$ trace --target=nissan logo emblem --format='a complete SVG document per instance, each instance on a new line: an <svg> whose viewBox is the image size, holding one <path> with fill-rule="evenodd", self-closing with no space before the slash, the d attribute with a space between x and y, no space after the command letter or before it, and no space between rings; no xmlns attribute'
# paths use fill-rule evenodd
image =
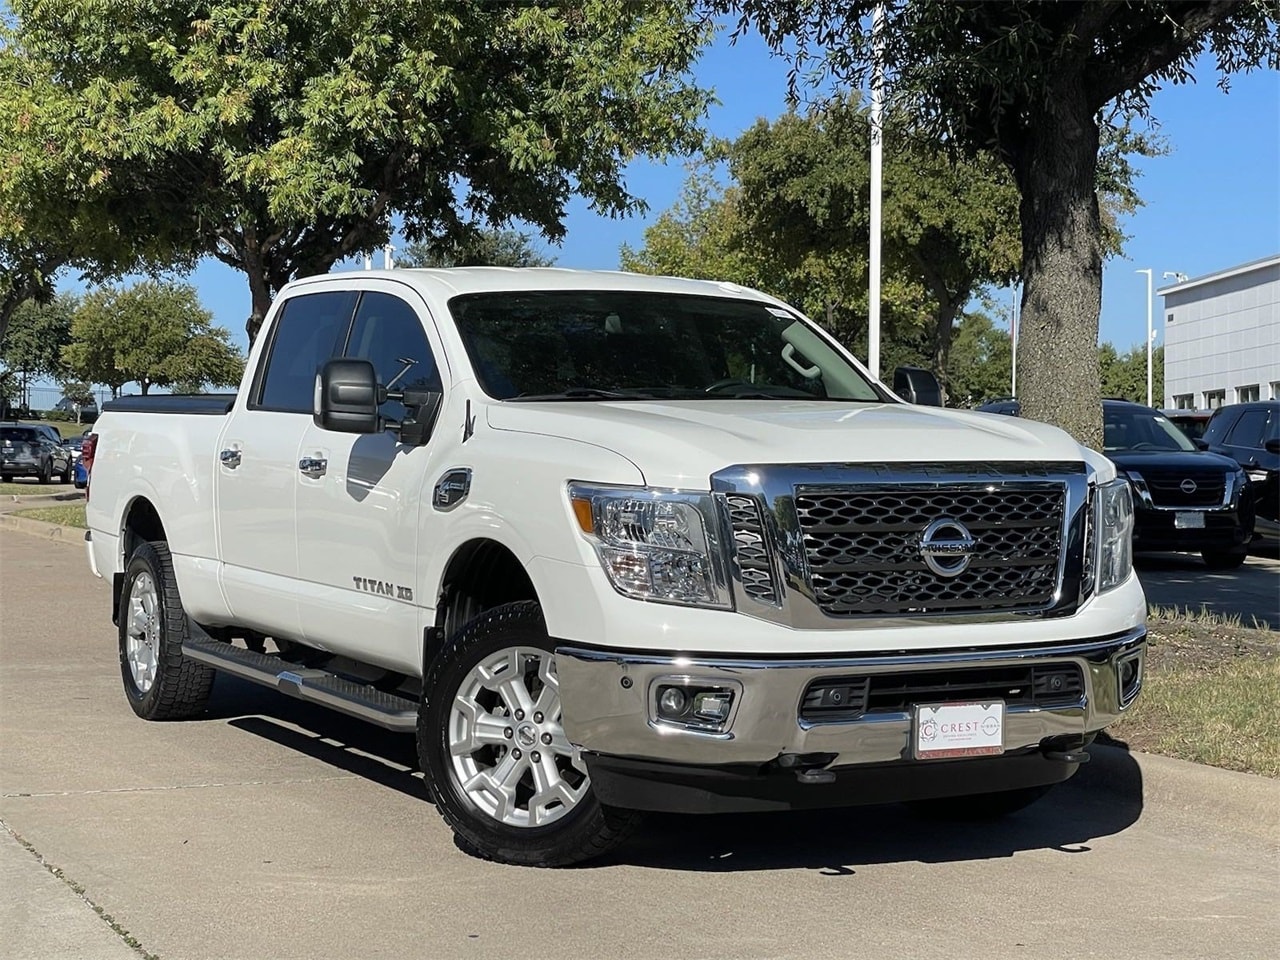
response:
<svg viewBox="0 0 1280 960"><path fill-rule="evenodd" d="M1197 488L1197 484L1193 479L1187 478L1180 483L1180 488L1183 493L1190 495L1196 492Z"/></svg>
<svg viewBox="0 0 1280 960"><path fill-rule="evenodd" d="M957 576L969 567L976 544L968 529L961 522L947 518L941 518L930 523L923 531L919 546L919 551L927 567L939 576L948 578Z"/></svg>

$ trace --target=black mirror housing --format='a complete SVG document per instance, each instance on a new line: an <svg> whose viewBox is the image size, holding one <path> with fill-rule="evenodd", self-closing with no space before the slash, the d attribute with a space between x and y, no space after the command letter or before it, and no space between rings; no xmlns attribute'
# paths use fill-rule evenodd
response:
<svg viewBox="0 0 1280 960"><path fill-rule="evenodd" d="M1191 441L1196 448L1201 451L1207 451L1209 448L1209 444L1202 438L1192 438Z"/></svg>
<svg viewBox="0 0 1280 960"><path fill-rule="evenodd" d="M942 394L940 384L931 371L922 368L902 366L895 369L893 381L893 391L909 403L934 406L942 406Z"/></svg>
<svg viewBox="0 0 1280 960"><path fill-rule="evenodd" d="M378 406L385 398L385 392L379 387L374 365L368 360L338 358L327 361L317 375L313 412L313 423L322 429L341 433L370 434L379 432L382 427Z"/></svg>
<svg viewBox="0 0 1280 960"><path fill-rule="evenodd" d="M1280 439L1269 439L1264 442L1264 449L1268 452L1274 454L1280 454Z"/></svg>

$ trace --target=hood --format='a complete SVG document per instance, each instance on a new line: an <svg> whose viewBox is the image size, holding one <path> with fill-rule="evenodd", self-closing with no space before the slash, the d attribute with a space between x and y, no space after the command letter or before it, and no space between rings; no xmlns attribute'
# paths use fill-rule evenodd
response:
<svg viewBox="0 0 1280 960"><path fill-rule="evenodd" d="M1080 462L1088 459L1084 450L1067 434L1051 426L1022 419L895 403L880 404L757 400L712 400L675 402L504 402L487 407L487 423L494 429L575 439L613 450L636 464L650 486L706 489L712 474L730 465L863 462L1058 461Z"/></svg>
<svg viewBox="0 0 1280 960"><path fill-rule="evenodd" d="M1122 470L1172 472L1180 470L1218 470L1224 473L1232 473L1240 469L1237 462L1227 457L1202 451L1114 451L1106 455Z"/></svg>

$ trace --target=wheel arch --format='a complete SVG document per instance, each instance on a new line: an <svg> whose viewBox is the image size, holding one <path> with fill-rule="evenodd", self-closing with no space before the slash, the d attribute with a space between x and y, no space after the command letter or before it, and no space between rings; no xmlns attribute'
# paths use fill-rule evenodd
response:
<svg viewBox="0 0 1280 960"><path fill-rule="evenodd" d="M424 639L423 672L424 677L431 661L446 639L465 623L484 611L503 604L526 600L540 602L537 588L526 565L511 546L491 537L475 536L457 545L445 565L438 587L435 624L427 630Z"/></svg>
<svg viewBox="0 0 1280 960"><path fill-rule="evenodd" d="M157 541L167 542L168 538L159 512L151 498L144 494L137 494L128 501L121 514L118 539L120 554L113 580L112 621L118 623L124 575L129 559L141 543Z"/></svg>

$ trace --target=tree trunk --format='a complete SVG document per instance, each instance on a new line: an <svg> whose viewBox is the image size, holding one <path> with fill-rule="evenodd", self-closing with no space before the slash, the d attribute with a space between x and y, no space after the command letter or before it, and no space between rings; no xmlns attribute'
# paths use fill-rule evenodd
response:
<svg viewBox="0 0 1280 960"><path fill-rule="evenodd" d="M248 276L251 295L251 312L246 322L246 331L250 347L255 341L273 301L272 285L268 279L265 267L260 258L256 253L245 257L245 269Z"/></svg>
<svg viewBox="0 0 1280 960"><path fill-rule="evenodd" d="M1013 131L1005 150L1021 193L1020 217L1023 249L1023 293L1019 335L1019 396L1024 417L1060 426L1089 448L1102 448L1102 419L1097 348L1102 279L1100 218L1095 183L1099 137L1094 111L1089 108L1082 77L1065 78L1038 108L1031 132Z"/></svg>
<svg viewBox="0 0 1280 960"><path fill-rule="evenodd" d="M150 382L145 378L139 381L142 396L147 396L149 391Z"/></svg>
<svg viewBox="0 0 1280 960"><path fill-rule="evenodd" d="M954 330L954 321L960 307L959 303L952 300L946 300L939 303L934 336L933 363L942 391L942 404L946 405L949 394L949 381L947 369Z"/></svg>

